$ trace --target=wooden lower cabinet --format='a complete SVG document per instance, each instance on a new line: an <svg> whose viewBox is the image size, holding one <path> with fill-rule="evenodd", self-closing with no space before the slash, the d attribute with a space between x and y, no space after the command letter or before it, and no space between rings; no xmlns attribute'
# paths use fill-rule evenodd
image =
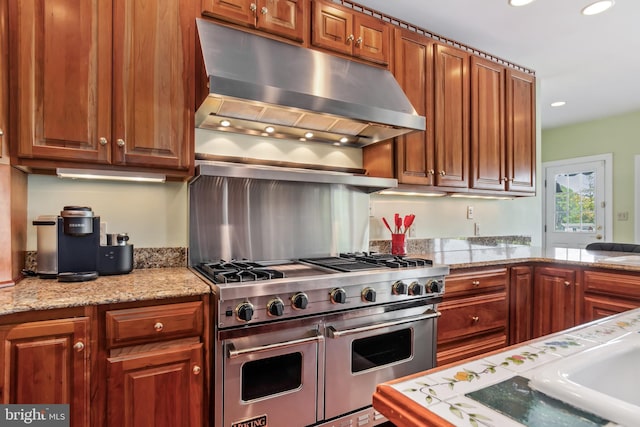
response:
<svg viewBox="0 0 640 427"><path fill-rule="evenodd" d="M446 288L444 300L437 309L442 313L438 323L437 356L437 362L439 366L504 347L508 344L509 299L508 276L506 268L493 268L462 272L453 272L446 280Z"/></svg>
<svg viewBox="0 0 640 427"><path fill-rule="evenodd" d="M136 354L128 354L108 359L107 375L108 379L107 425L122 427L153 426L158 427L203 426L203 392L204 388L203 353L203 343Z"/></svg>
<svg viewBox="0 0 640 427"><path fill-rule="evenodd" d="M631 272L625 273L614 273L603 271L593 271L587 270L583 272L583 280L584 296L582 300L582 322L586 322L599 319L628 310L640 307L640 274Z"/></svg>
<svg viewBox="0 0 640 427"><path fill-rule="evenodd" d="M577 270L573 268L565 268L546 266L537 266L535 270L534 277L533 300L533 338L545 335L572 327L577 324L576 305Z"/></svg>
<svg viewBox="0 0 640 427"><path fill-rule="evenodd" d="M90 399L89 386L89 368L90 362L89 339L89 317L84 317L28 322L0 326L0 366L2 370L0 374L0 403L7 404L70 404L70 425L74 427L85 427L90 425L89 418Z"/></svg>
<svg viewBox="0 0 640 427"><path fill-rule="evenodd" d="M532 324L533 306L533 267L529 266L518 266L510 268L510 333L509 344L513 345L531 339L533 330Z"/></svg>

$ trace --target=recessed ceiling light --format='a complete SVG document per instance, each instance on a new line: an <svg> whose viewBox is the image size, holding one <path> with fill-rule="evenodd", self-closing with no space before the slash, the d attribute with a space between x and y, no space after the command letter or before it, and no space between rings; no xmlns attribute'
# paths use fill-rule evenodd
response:
<svg viewBox="0 0 640 427"><path fill-rule="evenodd" d="M229 120L222 120L221 122L220 120L220 125L224 127L229 127L231 123L230 122Z"/></svg>
<svg viewBox="0 0 640 427"><path fill-rule="evenodd" d="M534 1L535 0L509 0L509 4L512 6L523 6L528 4Z"/></svg>
<svg viewBox="0 0 640 427"><path fill-rule="evenodd" d="M312 132L308 132L304 134L305 138L309 139L313 138L314 134Z"/></svg>
<svg viewBox="0 0 640 427"><path fill-rule="evenodd" d="M350 140L346 137L342 137L340 140L341 143L346 143Z"/></svg>
<svg viewBox="0 0 640 427"><path fill-rule="evenodd" d="M276 129L272 126L268 126L264 128L265 132L269 134L274 132L275 130Z"/></svg>
<svg viewBox="0 0 640 427"><path fill-rule="evenodd" d="M601 1L597 1L589 5L582 9L581 13L584 15L593 15L601 13L607 10L613 6L615 2L612 0L605 0Z"/></svg>
<svg viewBox="0 0 640 427"><path fill-rule="evenodd" d="M560 107L565 105L567 103L564 101L558 101L551 103L551 106L554 107Z"/></svg>

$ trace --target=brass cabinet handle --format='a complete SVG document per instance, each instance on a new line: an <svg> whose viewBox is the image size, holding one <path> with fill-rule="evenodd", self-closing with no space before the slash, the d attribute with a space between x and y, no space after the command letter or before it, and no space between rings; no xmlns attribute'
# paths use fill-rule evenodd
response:
<svg viewBox="0 0 640 427"><path fill-rule="evenodd" d="M201 371L201 367L197 365L195 365L192 370L193 374L195 375L199 375Z"/></svg>
<svg viewBox="0 0 640 427"><path fill-rule="evenodd" d="M154 324L154 328L157 332L161 332L162 331L164 327L163 323L159 322L158 322Z"/></svg>
<svg viewBox="0 0 640 427"><path fill-rule="evenodd" d="M261 9L261 13L264 15L265 15L269 12L268 11L267 7L262 7Z"/></svg>
<svg viewBox="0 0 640 427"><path fill-rule="evenodd" d="M124 147L125 145L125 141L122 139L118 139L117 142L118 147Z"/></svg>
<svg viewBox="0 0 640 427"><path fill-rule="evenodd" d="M475 323L479 322L479 317L477 316L473 316L472 319L473 322Z"/></svg>
<svg viewBox="0 0 640 427"><path fill-rule="evenodd" d="M567 287L571 285L572 284L568 281L564 281L565 288L566 287Z"/></svg>
<svg viewBox="0 0 640 427"><path fill-rule="evenodd" d="M439 175L444 177L446 174L447 173L443 170L442 169L439 173Z"/></svg>
<svg viewBox="0 0 640 427"><path fill-rule="evenodd" d="M473 282L472 280L472 285L474 286L478 286L480 285L480 281L476 280L474 280Z"/></svg>
<svg viewBox="0 0 640 427"><path fill-rule="evenodd" d="M251 3L250 5L250 9L253 13L254 12L257 10L257 7L255 3Z"/></svg>
<svg viewBox="0 0 640 427"><path fill-rule="evenodd" d="M108 142L107 138L103 137L100 137L99 140L99 144L103 146L107 145L108 143Z"/></svg>
<svg viewBox="0 0 640 427"><path fill-rule="evenodd" d="M354 36L355 35L351 34L347 37L346 41L349 42L350 42L354 40Z"/></svg>
<svg viewBox="0 0 640 427"><path fill-rule="evenodd" d="M356 41L356 45L359 46L360 46L363 41L363 38L362 37L358 37L358 39Z"/></svg>
<svg viewBox="0 0 640 427"><path fill-rule="evenodd" d="M73 347L77 352L81 352L84 350L85 346L83 342L81 341L77 341L73 346Z"/></svg>

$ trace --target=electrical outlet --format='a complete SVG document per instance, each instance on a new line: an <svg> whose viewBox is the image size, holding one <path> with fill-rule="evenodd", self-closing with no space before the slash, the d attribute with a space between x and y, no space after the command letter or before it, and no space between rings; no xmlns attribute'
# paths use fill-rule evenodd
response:
<svg viewBox="0 0 640 427"><path fill-rule="evenodd" d="M480 228L479 223L474 223L474 234L475 236L479 236L480 234Z"/></svg>
<svg viewBox="0 0 640 427"><path fill-rule="evenodd" d="M627 211L623 212L617 212L617 220L620 221L628 221L629 217L629 212Z"/></svg>
<svg viewBox="0 0 640 427"><path fill-rule="evenodd" d="M467 206L467 219L473 219L474 217L474 207L472 206Z"/></svg>

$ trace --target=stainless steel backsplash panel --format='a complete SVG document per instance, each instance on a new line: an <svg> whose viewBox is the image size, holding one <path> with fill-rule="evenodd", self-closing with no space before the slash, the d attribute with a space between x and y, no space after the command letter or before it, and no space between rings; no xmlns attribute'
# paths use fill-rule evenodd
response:
<svg viewBox="0 0 640 427"><path fill-rule="evenodd" d="M305 257L335 255L341 252L368 250L369 231L368 226L369 195L347 185L211 176L200 176L189 185L189 262L191 266L206 261L238 259L244 258L259 261L295 259Z"/></svg>

